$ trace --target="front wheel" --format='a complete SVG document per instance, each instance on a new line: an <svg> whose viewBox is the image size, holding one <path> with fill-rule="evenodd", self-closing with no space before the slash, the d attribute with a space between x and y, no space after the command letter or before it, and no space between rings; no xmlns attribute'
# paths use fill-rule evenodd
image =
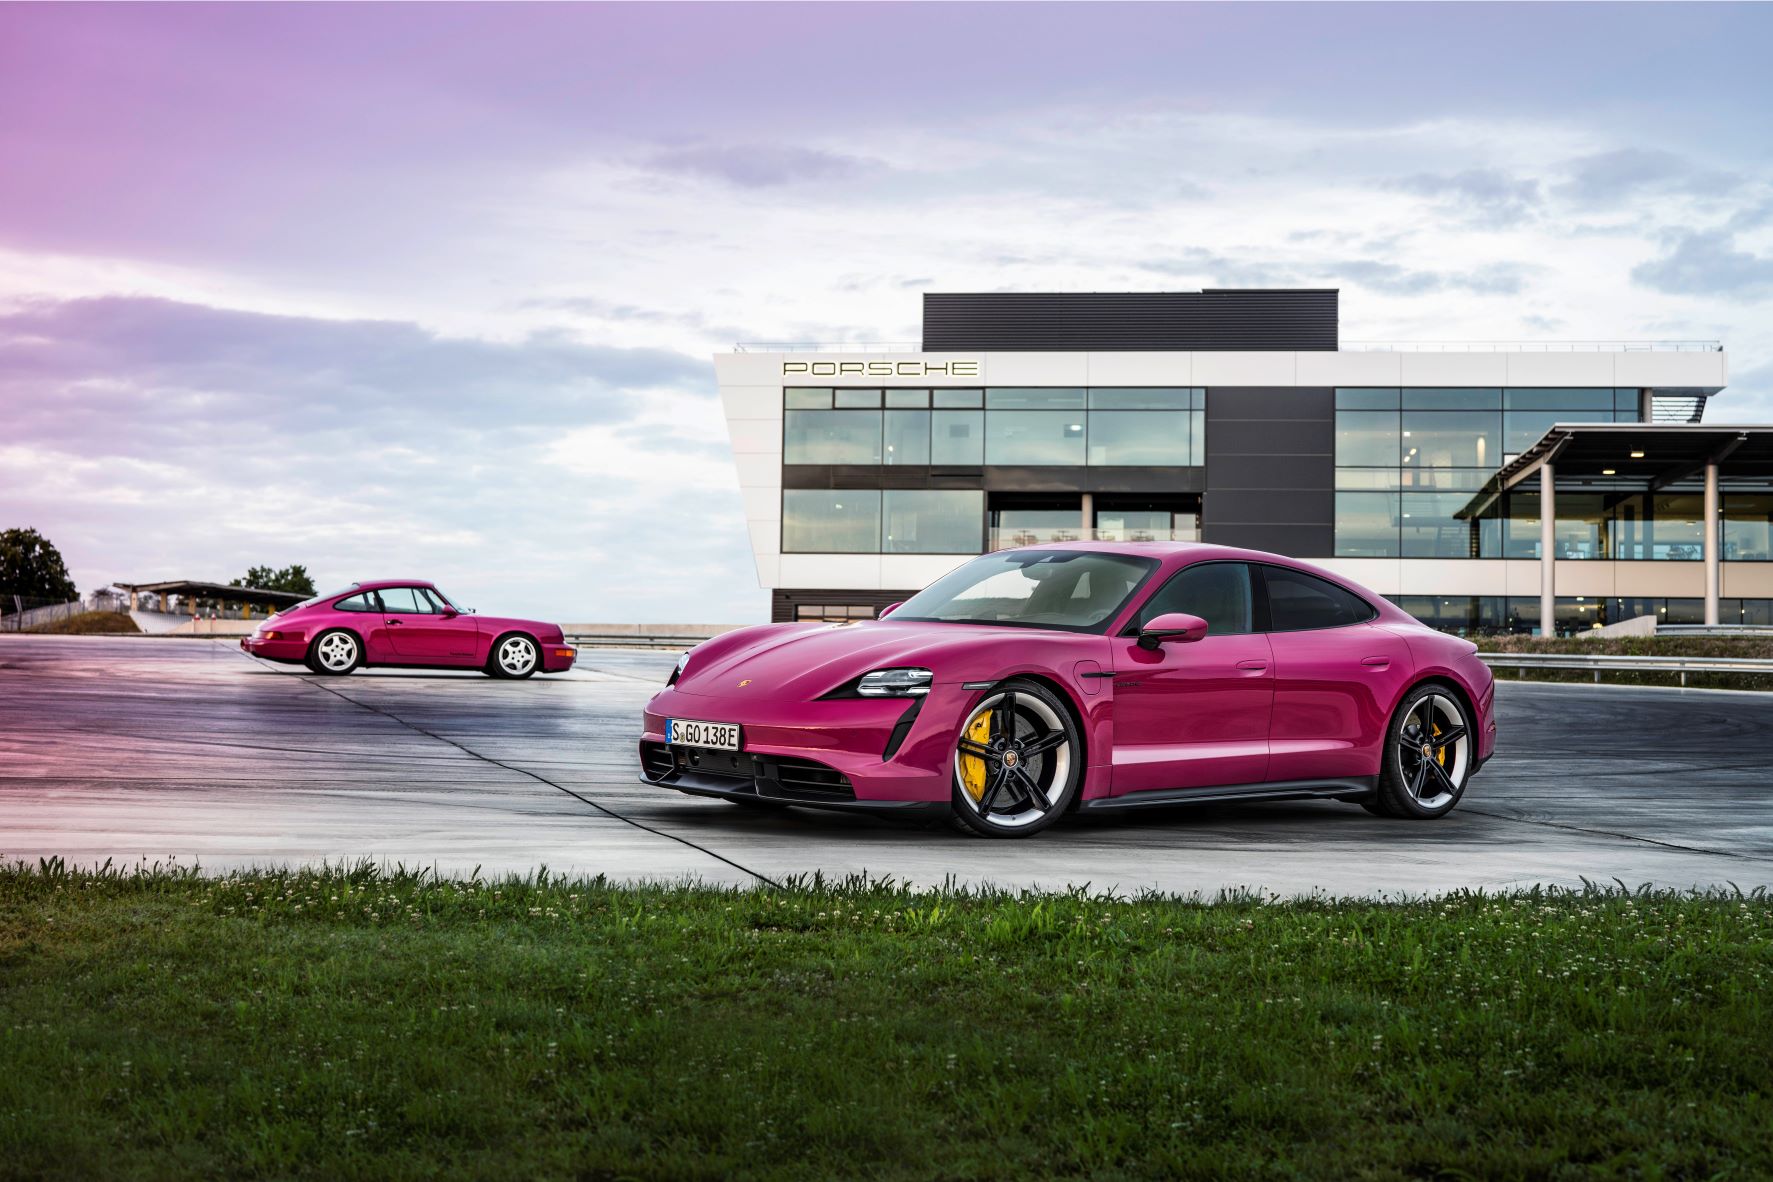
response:
<svg viewBox="0 0 1773 1182"><path fill-rule="evenodd" d="M500 638L494 643L489 660L488 672L497 677L512 679L529 678L539 667L539 649L536 642L528 636L520 634L511 634Z"/></svg>
<svg viewBox="0 0 1773 1182"><path fill-rule="evenodd" d="M1016 837L1032 835L1048 826L1069 808L1079 790L1083 773L1083 752L1077 728L1064 704L1049 690L1036 682L1013 680L991 691L973 708L961 730L953 760L953 818L958 829L983 836Z"/></svg>
<svg viewBox="0 0 1773 1182"><path fill-rule="evenodd" d="M335 629L321 634L312 645L308 657L309 667L317 673L328 675L343 675L351 673L361 661L361 647L356 637L350 632Z"/></svg>
<svg viewBox="0 0 1773 1182"><path fill-rule="evenodd" d="M1369 810L1382 815L1412 819L1433 819L1447 814L1461 798L1473 768L1475 757L1474 732L1463 704L1445 687L1430 684L1411 691L1400 704L1388 728L1380 780Z"/></svg>

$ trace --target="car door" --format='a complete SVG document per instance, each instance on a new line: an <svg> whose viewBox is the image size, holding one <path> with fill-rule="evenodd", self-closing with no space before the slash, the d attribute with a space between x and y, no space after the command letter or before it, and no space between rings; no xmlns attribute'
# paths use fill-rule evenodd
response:
<svg viewBox="0 0 1773 1182"><path fill-rule="evenodd" d="M1269 781L1282 782L1369 777L1377 772L1390 705L1412 673L1413 663L1405 640L1374 623L1376 608L1348 589L1312 574L1291 568L1265 564L1257 566L1266 597L1270 644L1274 663L1274 701L1270 734Z"/></svg>
<svg viewBox="0 0 1773 1182"><path fill-rule="evenodd" d="M423 587L383 587L379 592L383 608L383 623L399 662L448 665L473 664L476 654L477 629L473 618L444 611L444 605L430 597Z"/></svg>
<svg viewBox="0 0 1773 1182"><path fill-rule="evenodd" d="M1183 568L1150 596L1126 634L1113 638L1114 686L1113 793L1260 783L1267 775L1269 722L1275 687L1268 638L1255 628L1255 584L1249 564L1239 562L1202 562ZM1169 612L1185 612L1206 619L1209 632L1197 642L1167 643L1149 651L1137 644L1137 624Z"/></svg>

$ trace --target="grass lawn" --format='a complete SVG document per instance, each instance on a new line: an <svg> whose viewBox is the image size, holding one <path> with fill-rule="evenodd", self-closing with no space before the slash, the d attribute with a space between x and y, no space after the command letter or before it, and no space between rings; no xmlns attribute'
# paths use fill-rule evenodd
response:
<svg viewBox="0 0 1773 1182"><path fill-rule="evenodd" d="M24 1178L189 1177L834 1177L1745 1178L1773 1176L1773 904L1761 898L1547 892L1414 903L1296 903L913 893L875 884L732 892L545 881L467 884L367 871L236 876L73 874L53 866L0 871L0 1176Z"/></svg>
<svg viewBox="0 0 1773 1182"><path fill-rule="evenodd" d="M28 633L89 635L100 634L138 634L140 629L131 617L124 613L105 611L88 611L27 629Z"/></svg>

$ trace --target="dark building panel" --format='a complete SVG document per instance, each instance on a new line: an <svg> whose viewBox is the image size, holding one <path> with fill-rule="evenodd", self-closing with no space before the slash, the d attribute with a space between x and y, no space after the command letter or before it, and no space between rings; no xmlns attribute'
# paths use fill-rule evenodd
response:
<svg viewBox="0 0 1773 1182"><path fill-rule="evenodd" d="M798 619L797 609L805 608L853 607L866 610L855 618L872 618L880 608L909 599L916 591L878 591L847 589L792 589L775 589L772 594L772 622L788 622Z"/></svg>
<svg viewBox="0 0 1773 1182"><path fill-rule="evenodd" d="M1215 388L1208 391L1206 407L1206 463L1202 518L1203 541L1249 547L1305 558L1332 556L1334 543L1334 391L1330 388Z"/></svg>
<svg viewBox="0 0 1773 1182"><path fill-rule="evenodd" d="M1332 289L1208 290L1197 292L1133 293L925 293L922 347L924 351L1222 351L1226 350L1273 351L1337 350L1338 346L1338 292Z"/></svg>

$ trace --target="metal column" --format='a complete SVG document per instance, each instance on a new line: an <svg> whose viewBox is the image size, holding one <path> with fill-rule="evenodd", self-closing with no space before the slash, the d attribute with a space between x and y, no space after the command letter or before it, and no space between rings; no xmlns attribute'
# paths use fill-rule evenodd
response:
<svg viewBox="0 0 1773 1182"><path fill-rule="evenodd" d="M1540 468L1541 512L1541 589L1540 593L1541 637L1555 636L1555 501L1553 464L1545 463Z"/></svg>
<svg viewBox="0 0 1773 1182"><path fill-rule="evenodd" d="M1720 585L1719 537L1720 530L1719 509L1718 465L1716 460L1706 463L1704 478L1703 520L1704 536L1703 544L1704 572L1704 623L1709 626L1718 626L1720 611L1719 601Z"/></svg>

